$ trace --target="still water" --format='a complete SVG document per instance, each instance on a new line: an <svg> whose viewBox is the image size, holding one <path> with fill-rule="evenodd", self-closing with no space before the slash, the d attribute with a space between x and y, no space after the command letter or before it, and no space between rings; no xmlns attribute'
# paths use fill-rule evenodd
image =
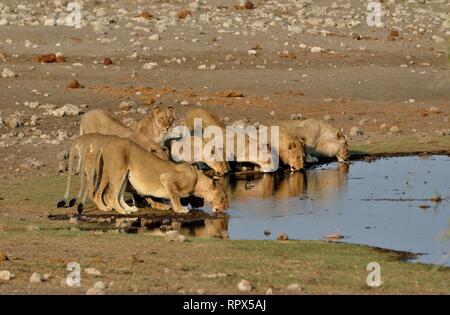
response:
<svg viewBox="0 0 450 315"><path fill-rule="evenodd" d="M450 251L450 240L443 237L449 227L450 215L450 202L446 199L450 194L450 156L437 156L419 157L415 156L378 159L372 162L357 161L348 166L337 163L333 163L300 173L284 174L262 174L256 177L241 178L227 177L228 192L230 201L229 220L225 223L221 221L209 224L214 232L226 228L230 239L275 239L279 233L284 232L292 239L313 240L323 239L326 234L338 233L345 237L341 241L425 254L418 256L417 261L429 263L440 262L450 266L450 257L444 261L444 255ZM436 202L429 200L436 195L441 195L444 200Z"/></svg>

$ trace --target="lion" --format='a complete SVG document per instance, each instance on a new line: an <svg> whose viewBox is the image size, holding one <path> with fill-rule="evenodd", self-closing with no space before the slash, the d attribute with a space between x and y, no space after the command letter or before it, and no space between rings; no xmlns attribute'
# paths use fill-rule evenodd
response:
<svg viewBox="0 0 450 315"><path fill-rule="evenodd" d="M280 125L278 129L279 133L278 144L278 149L279 157L283 164L289 167L291 171L298 171L304 168L305 164L305 140L303 137L299 137L292 134L285 128ZM272 130L269 127L268 130ZM269 135L269 139L271 139Z"/></svg>
<svg viewBox="0 0 450 315"><path fill-rule="evenodd" d="M138 211L136 206L129 207L124 200L123 195L128 184L140 195L163 199L170 199L173 210L178 213L188 213L188 208L182 205L180 199L192 195L202 198L207 202L212 204L212 211L221 212L228 208L228 198L223 187L188 163L178 164L170 161L162 160L128 139L116 137L113 141L106 141L100 145L99 150L103 164L101 179L97 189L97 194L103 195L103 191L108 187L105 203L121 214L127 214ZM150 206L162 210L168 210L167 205L154 201Z"/></svg>
<svg viewBox="0 0 450 315"><path fill-rule="evenodd" d="M69 152L68 169L68 174L65 194L63 199L56 204L58 208L64 207L67 203L69 207L74 206L77 200L81 200L78 206L78 211L80 214L83 210L85 201L88 194L100 210L105 211L112 210L101 200L96 195L94 199L95 188L100 171L98 166L99 162L99 146L107 141L112 141L117 138L114 136L109 136L96 133L91 133L77 137L73 142ZM69 202L68 200L70 193L71 180L74 173L74 161L78 155L78 171L80 174L80 187L76 198L72 198Z"/></svg>
<svg viewBox="0 0 450 315"><path fill-rule="evenodd" d="M261 172L275 172L278 168L278 160L275 155L269 144L260 144L258 151L263 150L263 154L258 154L254 155L250 154L250 147L253 141L257 141L252 136L244 132L238 128L235 128L232 133L227 132L227 126L221 121L219 117L205 108L198 107L187 111L185 120L188 128L192 131L195 129L194 122L195 118L202 118L202 131L208 127L217 127L221 131L223 136L222 143L223 147L222 152L225 161L232 161L244 163L248 162L257 166ZM240 135L244 136L244 141L242 151L238 146L238 136ZM228 145L233 150L227 150L227 143L233 141L234 146Z"/></svg>
<svg viewBox="0 0 450 315"><path fill-rule="evenodd" d="M197 118L201 118L202 120L202 128L205 129L206 127L213 126L217 126L225 130L226 126L217 115L206 109L201 107L196 107L187 111L185 118L186 124L189 129L192 130L194 129L194 119Z"/></svg>
<svg viewBox="0 0 450 315"><path fill-rule="evenodd" d="M222 152L217 152L219 157L220 158L213 158L218 155L216 155L216 150L220 150L210 145L205 141L201 138L197 136L187 136L190 138L175 139L171 139L169 146L170 148L170 153L173 160L178 162L179 161L187 162L192 164L196 164L196 159L195 151L197 147L196 143L199 143L201 145L202 155L200 156L201 162L205 164L214 171L217 175L222 176L230 171L230 167L228 162L226 161ZM190 157L185 156L188 155L184 151L184 146L190 146ZM208 151L208 155L212 158L207 159L203 159L203 153Z"/></svg>
<svg viewBox="0 0 450 315"><path fill-rule="evenodd" d="M175 120L174 112L175 110L173 106L169 106L165 108L155 105L150 113L146 117L139 121L134 130L149 139L150 139L156 143L161 145L172 128Z"/></svg>
<svg viewBox="0 0 450 315"><path fill-rule="evenodd" d="M306 143L306 153L310 155L321 157L321 156L332 157L336 157L339 162L344 162L349 160L348 142L342 132L330 124L324 121L315 119L305 119L307 120L284 121L280 121L279 124L284 127L292 134L298 137L304 138Z"/></svg>
<svg viewBox="0 0 450 315"><path fill-rule="evenodd" d="M112 115L112 114L105 110L93 109L84 114L80 126L80 135L92 133L97 133L107 135L112 135L125 138L128 138L147 150L154 153L154 154L163 159L168 159L168 151L163 148L157 143L151 139L125 126Z"/></svg>

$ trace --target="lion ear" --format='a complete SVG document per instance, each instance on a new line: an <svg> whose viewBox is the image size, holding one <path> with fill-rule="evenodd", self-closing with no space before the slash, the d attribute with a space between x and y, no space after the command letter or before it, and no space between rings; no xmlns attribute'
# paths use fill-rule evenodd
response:
<svg viewBox="0 0 450 315"><path fill-rule="evenodd" d="M155 105L154 104L153 109L155 112L160 112L161 110L160 106L159 105Z"/></svg>
<svg viewBox="0 0 450 315"><path fill-rule="evenodd" d="M302 146L304 146L306 143L306 138L304 137L300 137L299 140Z"/></svg>
<svg viewBox="0 0 450 315"><path fill-rule="evenodd" d="M337 138L340 140L345 139L344 135L343 134L339 129L336 133Z"/></svg>
<svg viewBox="0 0 450 315"><path fill-rule="evenodd" d="M296 142L290 142L288 146L289 151L291 149L293 149L297 147L297 146Z"/></svg>
<svg viewBox="0 0 450 315"><path fill-rule="evenodd" d="M170 105L167 107L170 111L174 112L175 110L174 106Z"/></svg>

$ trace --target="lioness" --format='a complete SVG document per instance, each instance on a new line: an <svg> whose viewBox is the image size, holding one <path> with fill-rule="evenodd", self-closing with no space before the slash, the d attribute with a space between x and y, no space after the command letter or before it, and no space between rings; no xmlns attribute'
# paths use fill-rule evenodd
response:
<svg viewBox="0 0 450 315"><path fill-rule="evenodd" d="M165 108L155 105L150 113L137 124L135 128L135 131L141 134L150 139L156 143L161 145L165 139L166 136L170 131L173 125L175 119L174 114L175 110L173 106L169 106Z"/></svg>
<svg viewBox="0 0 450 315"><path fill-rule="evenodd" d="M348 148L348 144L345 137L341 131L325 121L313 119L305 119L307 120L284 121L277 122L282 126L286 127L289 132L296 136L304 138L306 142L306 153L310 155L331 157L336 156L339 162L348 161L349 157Z"/></svg>
<svg viewBox="0 0 450 315"><path fill-rule="evenodd" d="M194 130L194 120L197 118L202 118L201 127L203 130L209 127L218 127L222 132L223 137L222 142L223 147L222 151L224 155L224 160L228 161L243 162L249 162L257 165L262 172L275 172L278 168L278 160L275 156L274 153L269 144L259 144L257 151L263 150L263 154L250 155L250 149L252 142L257 140L237 128L236 128L234 133L227 133L227 128L217 115L204 108L199 107L189 110L186 114L186 124L190 130ZM244 141L243 148L238 147L238 136L242 134ZM227 147L234 148L228 151ZM231 140L234 144L234 146L231 145Z"/></svg>
<svg viewBox="0 0 450 315"><path fill-rule="evenodd" d="M168 152L157 143L143 135L126 127L111 114L107 111L98 109L94 109L87 112L82 118L80 126L80 135L92 133L97 133L107 135L112 135L125 138L128 138L159 157L163 159L168 159Z"/></svg>
<svg viewBox="0 0 450 315"><path fill-rule="evenodd" d="M290 133L285 127L279 126L279 133L278 144L279 148L278 150L280 159L285 165L289 167L291 171L296 171L300 170L304 167L305 163L305 139L302 137L298 137ZM271 139L270 135L267 139ZM269 127L268 130L272 130Z"/></svg>
<svg viewBox="0 0 450 315"><path fill-rule="evenodd" d="M196 164L196 159L195 150L197 149L202 150L201 155L199 155L201 161L210 167L217 174L221 176L225 175L230 169L229 163L225 160L223 152L217 152L218 154L216 156L216 150L220 150L222 149L217 149L209 144L201 138L196 136L190 136L178 140L174 139L170 141L170 153L173 160L177 162L181 161L193 164ZM208 154L211 158L205 159L203 154L204 152ZM190 154L184 151L184 149L190 149ZM197 142L201 147L197 148Z"/></svg>
<svg viewBox="0 0 450 315"><path fill-rule="evenodd" d="M63 207L68 203L69 207L72 207L79 199L78 212L81 213L83 209L85 200L88 193L91 198L100 210L105 211L111 210L111 208L104 204L102 200L96 195L96 187L98 178L101 174L98 166L99 160L99 146L107 141L112 141L117 138L114 136L108 136L96 133L92 133L77 137L73 142L69 152L68 169L68 173L66 189L63 200L62 200L57 203L57 207ZM80 174L80 188L76 198L74 198L69 201L68 200L70 193L71 180L74 173L74 161L78 155L78 170Z"/></svg>
<svg viewBox="0 0 450 315"><path fill-rule="evenodd" d="M194 129L194 119L197 118L201 118L202 120L202 128L205 129L206 127L213 126L217 126L223 129L226 128L225 124L223 123L217 115L206 109L201 107L191 108L186 114L185 117L186 124L189 129L192 130Z"/></svg>
<svg viewBox="0 0 450 315"><path fill-rule="evenodd" d="M202 198L207 202L212 203L213 212L223 211L228 208L228 201L226 193L223 187L187 163L178 164L160 159L128 139L121 138L101 144L100 152L103 163L103 167L101 179L98 189L100 193L108 186L108 190L106 194L106 203L122 214L127 214L138 210L135 206L129 207L122 198L128 182L138 194L157 198L170 199L173 210L178 213L188 213L188 208L181 205L180 198L192 195Z"/></svg>

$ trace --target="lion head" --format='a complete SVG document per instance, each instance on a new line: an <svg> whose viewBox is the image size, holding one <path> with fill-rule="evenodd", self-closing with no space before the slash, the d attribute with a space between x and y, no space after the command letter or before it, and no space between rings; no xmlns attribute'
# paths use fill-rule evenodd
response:
<svg viewBox="0 0 450 315"><path fill-rule="evenodd" d="M337 155L336 155L339 162L349 161L349 156L348 143L345 137L341 131L337 131L337 137L339 144L339 149Z"/></svg>
<svg viewBox="0 0 450 315"><path fill-rule="evenodd" d="M287 159L286 163L290 166L291 171L296 171L300 170L304 167L305 163L305 153L304 146L305 148L305 143L304 139L297 139L290 141L287 145Z"/></svg>
<svg viewBox="0 0 450 315"><path fill-rule="evenodd" d="M174 113L175 110L173 106L168 106L165 108L163 108L158 105L157 105L153 107L153 109L152 114L156 125L159 129L166 132L170 131L172 127L175 120Z"/></svg>
<svg viewBox="0 0 450 315"><path fill-rule="evenodd" d="M227 209L229 208L228 198L225 190L223 186L219 180L215 180L211 179L209 183L208 191L205 197L205 200L211 203L213 212L223 212Z"/></svg>

